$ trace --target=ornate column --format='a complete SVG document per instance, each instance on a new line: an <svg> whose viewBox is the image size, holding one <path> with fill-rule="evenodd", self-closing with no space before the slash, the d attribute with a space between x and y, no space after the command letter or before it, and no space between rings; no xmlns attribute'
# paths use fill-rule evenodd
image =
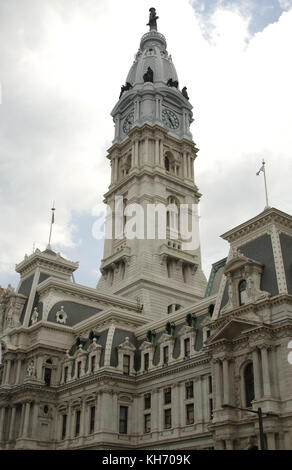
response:
<svg viewBox="0 0 292 470"><path fill-rule="evenodd" d="M215 391L214 389L215 395L215 408L217 409L221 409L222 403L222 396L221 377L221 361L218 359L217 359L213 362L215 362Z"/></svg>
<svg viewBox="0 0 292 470"><path fill-rule="evenodd" d="M10 421L9 432L9 436L8 440L10 441L13 440L15 433L15 423L16 407L13 406L12 408Z"/></svg>
<svg viewBox="0 0 292 470"><path fill-rule="evenodd" d="M85 431L85 426L86 412L86 408L85 399L82 400L81 411L80 434L81 438L84 434L88 434Z"/></svg>
<svg viewBox="0 0 292 470"><path fill-rule="evenodd" d="M269 368L268 351L268 347L266 346L262 346L261 349L262 366L263 380L264 396L269 397L271 396L271 391L270 372Z"/></svg>
<svg viewBox="0 0 292 470"><path fill-rule="evenodd" d="M18 359L17 364L16 376L15 380L15 384L19 384L20 380L21 369L22 361L21 359Z"/></svg>
<svg viewBox="0 0 292 470"><path fill-rule="evenodd" d="M195 385L195 389L194 396L196 397L195 410L195 421L203 422L203 409L202 390L202 376L198 376L200 377L196 377L194 381Z"/></svg>
<svg viewBox="0 0 292 470"><path fill-rule="evenodd" d="M268 432L267 435L267 446L268 450L276 450L276 447L275 434L271 432Z"/></svg>
<svg viewBox="0 0 292 470"><path fill-rule="evenodd" d="M11 369L11 361L9 358L6 363L5 376L4 384L9 384L10 375Z"/></svg>
<svg viewBox="0 0 292 470"><path fill-rule="evenodd" d="M181 418L180 413L180 408L179 404L180 400L179 401L180 395L180 389L179 391L180 386L181 385L176 383L172 385L172 392L171 390L172 396L172 423L172 428L178 428L180 425Z"/></svg>
<svg viewBox="0 0 292 470"><path fill-rule="evenodd" d="M138 168L139 166L139 142L137 138L135 141L135 162L137 163L135 163Z"/></svg>
<svg viewBox="0 0 292 470"><path fill-rule="evenodd" d="M187 176L187 153L185 150L183 153L183 177L186 178Z"/></svg>
<svg viewBox="0 0 292 470"><path fill-rule="evenodd" d="M226 356L223 360L223 403L225 404L229 404L230 395L229 390L229 361L227 357Z"/></svg>
<svg viewBox="0 0 292 470"><path fill-rule="evenodd" d="M262 395L261 390L261 372L260 368L259 355L258 348L255 347L252 351L253 364L254 380L254 382L255 400L258 400L261 396Z"/></svg>
<svg viewBox="0 0 292 470"><path fill-rule="evenodd" d="M151 418L152 424L151 429L152 427L152 432L158 432L160 427L159 424L159 420L160 416L159 411L159 402L160 390L158 389L154 389L152 392L151 401L152 399L152 414Z"/></svg>
<svg viewBox="0 0 292 470"><path fill-rule="evenodd" d="M71 403L69 403L67 415L67 426L65 439L70 439L72 434L71 432L72 414L72 408Z"/></svg>
<svg viewBox="0 0 292 470"><path fill-rule="evenodd" d="M148 163L149 161L149 140L148 135L145 139L145 150L144 157L145 155L144 163Z"/></svg>
<svg viewBox="0 0 292 470"><path fill-rule="evenodd" d="M4 440L4 428L5 412L5 407L2 407L0 410L0 442Z"/></svg>
<svg viewBox="0 0 292 470"><path fill-rule="evenodd" d="M163 153L164 149L163 142L164 141L160 140L160 166L164 168L164 162Z"/></svg>
<svg viewBox="0 0 292 470"><path fill-rule="evenodd" d="M28 437L29 422L30 408L30 402L26 402L28 403L25 403L25 410L24 419L23 432L23 436L24 438Z"/></svg>
<svg viewBox="0 0 292 470"><path fill-rule="evenodd" d="M34 401L36 402L33 403L33 409L32 426L32 436L33 438L37 438L38 434L38 420L39 402Z"/></svg>
<svg viewBox="0 0 292 470"><path fill-rule="evenodd" d="M159 138L156 138L155 143L155 165L159 165L159 149L160 143Z"/></svg>

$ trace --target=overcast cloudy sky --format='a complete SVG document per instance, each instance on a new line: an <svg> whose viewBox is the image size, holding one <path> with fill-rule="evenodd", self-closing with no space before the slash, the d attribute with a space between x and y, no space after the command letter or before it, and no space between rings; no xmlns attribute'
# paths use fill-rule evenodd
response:
<svg viewBox="0 0 292 470"><path fill-rule="evenodd" d="M159 29L167 38L168 46L178 73L181 87L186 85L194 108L195 121L192 126L193 137L200 150L195 167L195 180L203 196L200 204L203 266L207 276L213 262L227 255L228 246L220 237L222 233L262 211L265 207L263 177L255 175L265 157L271 205L291 214L292 134L292 68L291 55L292 33L292 0L156 0L153 5L143 0L0 0L0 80L2 91L0 110L0 202L1 220L0 243L0 285L17 284L14 267L34 246L44 249L48 239L51 203L55 199L57 208L52 247L73 261L80 260L80 268L75 277L77 282L91 286L96 286L103 244L92 237L95 205L101 202L110 180L110 169L105 156L113 138L113 123L110 115L139 45L140 38L147 31L148 9L155 5L159 18Z"/></svg>

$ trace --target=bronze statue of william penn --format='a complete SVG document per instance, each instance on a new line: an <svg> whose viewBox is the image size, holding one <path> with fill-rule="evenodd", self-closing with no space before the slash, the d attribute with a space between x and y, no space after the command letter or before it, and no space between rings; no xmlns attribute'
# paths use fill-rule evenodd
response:
<svg viewBox="0 0 292 470"><path fill-rule="evenodd" d="M157 31L157 19L160 17L156 16L156 10L155 8L151 8L149 9L150 13L149 18L149 24L148 22L147 26L150 26L150 31L155 30L153 31Z"/></svg>

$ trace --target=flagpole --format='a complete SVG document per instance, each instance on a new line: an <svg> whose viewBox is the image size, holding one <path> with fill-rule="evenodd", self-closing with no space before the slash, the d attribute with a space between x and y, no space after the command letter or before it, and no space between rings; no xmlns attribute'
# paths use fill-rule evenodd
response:
<svg viewBox="0 0 292 470"><path fill-rule="evenodd" d="M50 231L49 238L48 247L50 250L51 246L50 244L51 242L52 230L52 226L54 222L54 217L55 205L55 201L53 201L53 206L51 210L52 211L52 215L50 227Z"/></svg>
<svg viewBox="0 0 292 470"><path fill-rule="evenodd" d="M264 168L263 174L264 172L264 176L265 190L266 201L266 205L265 209L268 209L270 207L269 204L268 198L267 185L266 179L265 166L265 162L263 159L262 163Z"/></svg>

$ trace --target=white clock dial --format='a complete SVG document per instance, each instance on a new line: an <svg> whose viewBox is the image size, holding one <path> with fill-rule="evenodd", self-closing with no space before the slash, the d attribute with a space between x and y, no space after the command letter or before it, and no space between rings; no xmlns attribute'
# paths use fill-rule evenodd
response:
<svg viewBox="0 0 292 470"><path fill-rule="evenodd" d="M177 129L179 126L179 120L176 114L172 111L168 109L164 109L162 112L162 120L166 127L170 128L171 129Z"/></svg>

